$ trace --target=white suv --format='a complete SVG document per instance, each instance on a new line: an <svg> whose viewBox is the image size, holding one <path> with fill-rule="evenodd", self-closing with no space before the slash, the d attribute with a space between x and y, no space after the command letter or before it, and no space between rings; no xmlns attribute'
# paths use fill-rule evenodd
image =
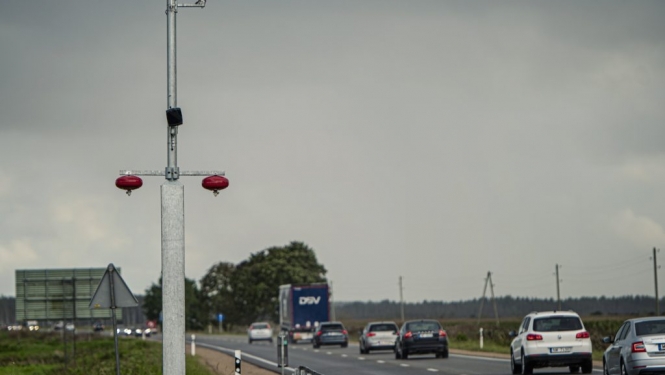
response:
<svg viewBox="0 0 665 375"><path fill-rule="evenodd" d="M518 333L511 331L510 336L514 338L511 344L511 364L512 374L532 374L534 368L549 367L563 367L568 366L571 373L578 373L581 367L582 372L587 374L592 372L592 346L589 333L586 331L579 315L571 311L549 311L547 312L534 312L527 315L522 322Z"/></svg>

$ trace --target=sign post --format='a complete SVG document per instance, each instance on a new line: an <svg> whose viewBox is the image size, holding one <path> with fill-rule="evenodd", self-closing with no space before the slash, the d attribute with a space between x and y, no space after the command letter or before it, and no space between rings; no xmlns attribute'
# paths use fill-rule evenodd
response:
<svg viewBox="0 0 665 375"><path fill-rule="evenodd" d="M222 324L223 322L224 316L222 313L218 313L217 317L218 325L218 331L219 333L223 332L223 328Z"/></svg>
<svg viewBox="0 0 665 375"><path fill-rule="evenodd" d="M285 368L288 366L288 336L285 331L281 331L278 337L279 340L277 348L277 355L278 359L277 362L277 366L281 368L281 374L284 375Z"/></svg>
<svg viewBox="0 0 665 375"><path fill-rule="evenodd" d="M133 307L138 306L138 302L112 263L108 266L89 304L89 309L108 308L112 310L112 318L116 363L116 374L120 375L120 368L119 353L117 329L116 308L129 307Z"/></svg>

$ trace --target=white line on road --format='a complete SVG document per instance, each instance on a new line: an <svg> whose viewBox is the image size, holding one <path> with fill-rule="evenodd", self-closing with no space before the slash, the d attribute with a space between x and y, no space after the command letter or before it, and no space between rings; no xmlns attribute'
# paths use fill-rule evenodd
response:
<svg viewBox="0 0 665 375"><path fill-rule="evenodd" d="M403 364L403 363L399 365L402 367L409 367L409 365L407 364Z"/></svg>
<svg viewBox="0 0 665 375"><path fill-rule="evenodd" d="M358 357L359 360L365 360L365 358L363 357Z"/></svg>
<svg viewBox="0 0 665 375"><path fill-rule="evenodd" d="M440 370L432 368L427 368L427 371L433 372L437 372Z"/></svg>
<svg viewBox="0 0 665 375"><path fill-rule="evenodd" d="M377 363L381 363L381 364L386 362L382 360L377 360Z"/></svg>
<svg viewBox="0 0 665 375"><path fill-rule="evenodd" d="M347 357L347 354L343 354L340 356L344 357Z"/></svg>
<svg viewBox="0 0 665 375"><path fill-rule="evenodd" d="M327 355L332 355L332 352L326 352Z"/></svg>

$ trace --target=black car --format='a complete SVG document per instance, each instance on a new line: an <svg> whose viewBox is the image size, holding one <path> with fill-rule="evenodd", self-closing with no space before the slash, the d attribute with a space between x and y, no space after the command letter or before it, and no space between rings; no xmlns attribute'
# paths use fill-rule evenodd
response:
<svg viewBox="0 0 665 375"><path fill-rule="evenodd" d="M314 348L318 348L322 345L339 345L344 348L348 346L348 333L341 322L323 322L315 330L312 342Z"/></svg>
<svg viewBox="0 0 665 375"><path fill-rule="evenodd" d="M407 359L410 354L429 354L434 353L437 358L448 358L449 353L448 346L448 340L446 332L441 326L438 321L432 320L415 320L405 322L402 326L395 342L394 350L396 359Z"/></svg>

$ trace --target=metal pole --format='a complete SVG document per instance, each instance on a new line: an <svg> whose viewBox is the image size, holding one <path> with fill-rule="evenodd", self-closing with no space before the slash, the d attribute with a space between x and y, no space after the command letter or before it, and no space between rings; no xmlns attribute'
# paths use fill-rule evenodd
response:
<svg viewBox="0 0 665 375"><path fill-rule="evenodd" d="M162 286L163 308L163 375L185 375L185 352L183 348L185 341L185 298L184 281L185 277L184 218L184 186L178 181L166 181L161 185L162 255Z"/></svg>
<svg viewBox="0 0 665 375"><path fill-rule="evenodd" d="M657 260L656 256L657 250L654 246L653 251L653 261L654 271L655 293L656 315L656 317L660 315L658 286L657 269Z"/></svg>
<svg viewBox="0 0 665 375"><path fill-rule="evenodd" d="M165 172L166 181L161 186L162 258L163 335L163 375L185 375L185 352L181 349L185 342L185 322L184 263L185 257L184 234L184 186L178 181L177 152L177 126L168 126L167 143L167 166ZM176 15L178 6L176 0L167 0L167 109L177 107L176 54Z"/></svg>
<svg viewBox="0 0 665 375"><path fill-rule="evenodd" d="M120 375L120 369L119 348L117 331L116 308L115 296L114 283L114 277L113 272L116 270L109 265L110 274L109 280L110 290L110 302L111 306L113 325L113 330L115 350L116 368L116 375Z"/></svg>
<svg viewBox="0 0 665 375"><path fill-rule="evenodd" d="M333 283L334 282L330 281L330 293L329 291L330 297L330 304L332 316L331 317L331 321L335 321L336 319L335 309L334 300L334 296Z"/></svg>
<svg viewBox="0 0 665 375"><path fill-rule="evenodd" d="M559 266L557 263L556 268L556 292L557 310L561 311L561 295L559 292Z"/></svg>
<svg viewBox="0 0 665 375"><path fill-rule="evenodd" d="M399 281L400 297L400 301L401 319L402 323L405 321L404 312L403 290L402 285L402 276L399 276Z"/></svg>

